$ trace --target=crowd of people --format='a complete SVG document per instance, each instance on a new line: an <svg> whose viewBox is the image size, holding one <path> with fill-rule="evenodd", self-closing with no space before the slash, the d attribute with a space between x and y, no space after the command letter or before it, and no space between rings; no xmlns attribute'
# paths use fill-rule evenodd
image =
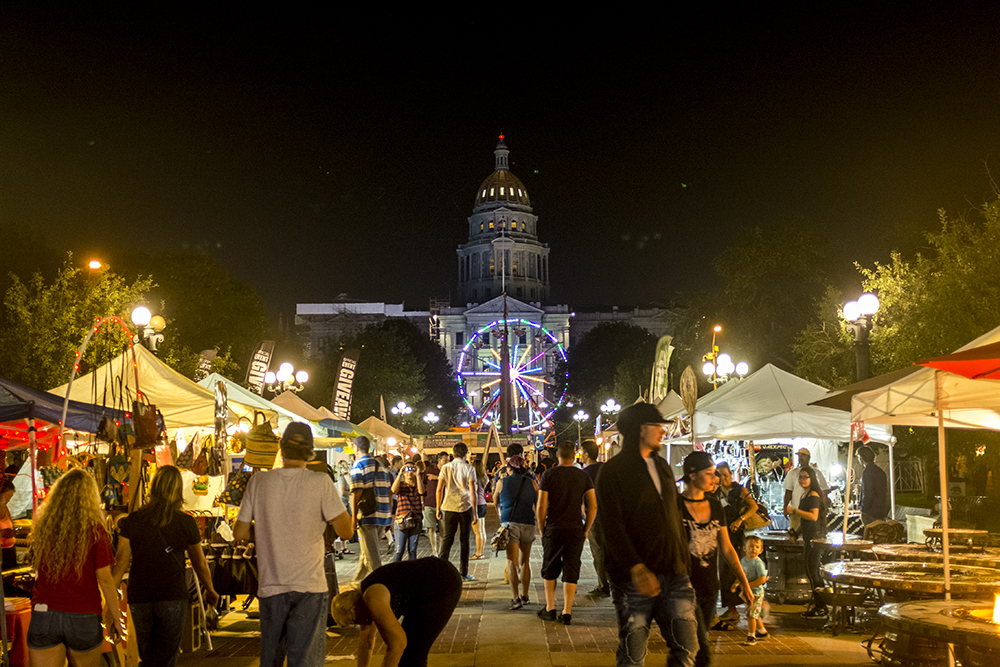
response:
<svg viewBox="0 0 1000 667"><path fill-rule="evenodd" d="M414 456L406 460L374 456L368 438L355 439L356 461L324 473L307 468L314 455L312 432L306 424L290 423L279 441L284 467L255 474L248 483L233 531L235 543L256 543L262 665L323 665L328 609L339 626L359 625L357 664L369 665L378 634L387 646L383 665L426 665L428 652L456 608L464 584L474 581L468 562L483 557L490 541L484 526L491 503L504 530L505 582L510 586L510 611L530 605L532 544L541 539L543 596L536 614L545 621L571 625L584 544L590 545L598 585L586 595L613 599L620 637L615 659L620 667L643 665L653 620L670 647L669 665L710 665L709 631L732 629L745 605L748 645L769 637L764 624L764 588L768 578L761 539L747 535L742 524L758 510L754 497L705 451L695 451L685 458L679 481L661 453L664 420L655 406L639 403L623 410L619 418L621 452L602 463L595 442L559 443L555 454L529 466L522 444L511 443L489 475L481 458L470 462L467 445L458 442L450 454ZM182 477L177 467L161 466L151 481L148 503L119 522L117 552L113 552L94 477L73 469L57 480L34 523L31 558L37 572L28 640L33 665L97 665L104 639L123 634L117 587L129 573L129 601L142 665L174 665L189 603L185 553L199 582L206 605L218 602L194 518L182 511ZM826 482L801 449L798 467L788 472L784 510L803 539L807 571L813 588L819 587L819 554L812 541L825 534ZM886 515L880 498L885 486L870 449L862 448L858 457L865 466L861 510L868 520ZM329 582L326 553L346 553L357 539L358 568L342 588ZM808 616L823 617L826 608L818 593ZM427 538L432 558L417 558L419 540ZM388 542L392 560L383 565L382 541ZM719 597L726 613L716 616ZM3 509L10 494L0 490Z"/></svg>

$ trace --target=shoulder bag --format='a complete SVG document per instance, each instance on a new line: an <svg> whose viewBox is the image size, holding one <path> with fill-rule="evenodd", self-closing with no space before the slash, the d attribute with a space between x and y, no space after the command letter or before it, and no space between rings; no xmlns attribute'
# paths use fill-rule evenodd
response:
<svg viewBox="0 0 1000 667"><path fill-rule="evenodd" d="M492 539L491 544L495 551L495 555L506 549L509 539L509 527L503 523ZM511 514L516 510L520 495L523 489L525 475L519 475L521 483L515 496L515 501L512 507Z"/></svg>

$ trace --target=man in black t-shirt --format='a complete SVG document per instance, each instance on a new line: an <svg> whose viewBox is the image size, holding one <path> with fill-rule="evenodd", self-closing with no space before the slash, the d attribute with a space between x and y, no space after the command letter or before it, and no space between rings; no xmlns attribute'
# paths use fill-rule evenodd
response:
<svg viewBox="0 0 1000 667"><path fill-rule="evenodd" d="M537 613L540 618L556 621L555 600L556 580L561 572L563 576L564 607L559 619L568 626L571 622L571 611L579 577L582 550L596 516L596 496L593 483L589 475L574 465L575 445L571 442L562 442L558 448L559 464L543 474L539 482L540 491L536 512L538 529L543 539L543 561L541 573L544 581L546 606ZM586 520L582 520L580 510L586 500Z"/></svg>

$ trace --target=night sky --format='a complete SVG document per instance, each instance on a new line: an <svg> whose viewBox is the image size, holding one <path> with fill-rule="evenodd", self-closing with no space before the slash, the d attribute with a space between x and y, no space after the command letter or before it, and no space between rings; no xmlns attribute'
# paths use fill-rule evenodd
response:
<svg viewBox="0 0 1000 667"><path fill-rule="evenodd" d="M403 301L416 310L454 287L457 245L465 240L476 187L492 171L497 134L506 134L513 171L529 189L542 241L551 244L553 300L574 305L667 303L679 293L711 284L711 259L749 226L799 221L835 242L835 256L848 273L853 261L887 260L891 248L916 249L920 231L936 229L938 208L961 214L993 196L986 166L1000 172L1000 33L994 4L922 7L923 3L879 3L878 14L857 3L795 5L793 10L738 14L719 5L696 5L670 17L582 15L547 19L511 4L491 15L462 8L453 14L341 11L304 15L190 13L163 6L162 14L100 14L95 8L47 10L34 4L6 3L0 16L0 222L45 232L49 242L82 258L140 244L153 248L209 248L261 292L272 311L293 312L295 302L328 301L341 293L367 300Z"/></svg>

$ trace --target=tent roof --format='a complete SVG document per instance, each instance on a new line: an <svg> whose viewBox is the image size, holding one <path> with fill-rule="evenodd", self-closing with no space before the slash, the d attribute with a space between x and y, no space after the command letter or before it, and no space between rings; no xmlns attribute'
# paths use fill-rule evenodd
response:
<svg viewBox="0 0 1000 667"><path fill-rule="evenodd" d="M45 450L58 438L64 399L49 393L32 389L0 377L0 449L19 449L29 446L28 419L35 419L36 443ZM121 420L125 418L122 412L87 403L70 401L66 419L66 430L95 433L102 417L106 415Z"/></svg>
<svg viewBox="0 0 1000 667"><path fill-rule="evenodd" d="M906 367L901 369L851 384L841 388L829 391L822 399L809 403L813 405L826 407L851 412L851 400L853 396L859 393L873 390L891 383L918 371L918 367Z"/></svg>
<svg viewBox="0 0 1000 667"><path fill-rule="evenodd" d="M360 426L368 431L375 436L383 438L393 437L397 440L409 440L410 436L374 416L372 416L361 422Z"/></svg>
<svg viewBox="0 0 1000 667"><path fill-rule="evenodd" d="M307 423L312 430L314 438L323 438L330 437L328 430L317 423L279 405L273 401L269 401L245 388L231 380L217 373L213 373L196 384L214 392L215 383L221 381L226 384L228 395L245 404L264 411L271 411L277 415L277 430L282 433L289 422L295 421Z"/></svg>
<svg viewBox="0 0 1000 667"><path fill-rule="evenodd" d="M134 346L140 389L163 414L167 429L171 431L180 427L214 427L214 392L200 386L169 367L142 346ZM135 379L131 369L131 357L127 352L120 355L91 373L77 378L73 384L69 398L83 402L95 401L94 390L95 385L98 393L98 401L107 390L107 404L112 405L112 386L117 387L118 380L123 376L126 395L136 396ZM252 420L254 407L231 396L228 401L231 420L246 417ZM58 396L66 396L67 384L49 391ZM274 413L268 409L268 418Z"/></svg>
<svg viewBox="0 0 1000 667"><path fill-rule="evenodd" d="M755 440L790 438L810 438L841 441L848 441L851 436L851 419L845 412L809 404L825 396L826 390L822 387L769 364L742 380L732 382L698 399L695 418L696 439ZM887 442L891 440L891 430L884 428L871 428L868 435L876 441Z"/></svg>
<svg viewBox="0 0 1000 667"><path fill-rule="evenodd" d="M348 421L337 419L333 412L324 407L316 408L302 399L293 392L286 391L272 399L272 403L295 414L318 424L324 430L324 436L353 438L362 435L370 438L373 436L368 431Z"/></svg>
<svg viewBox="0 0 1000 667"><path fill-rule="evenodd" d="M1000 382L993 380L975 380L925 367L920 367L900 379L873 390L856 394L852 399L852 420L875 424L892 424L934 427L938 425L935 398L935 373L940 385L940 406L943 411L944 425L951 428L987 428L1000 431ZM961 352L1000 341L1000 326L955 351Z"/></svg>

